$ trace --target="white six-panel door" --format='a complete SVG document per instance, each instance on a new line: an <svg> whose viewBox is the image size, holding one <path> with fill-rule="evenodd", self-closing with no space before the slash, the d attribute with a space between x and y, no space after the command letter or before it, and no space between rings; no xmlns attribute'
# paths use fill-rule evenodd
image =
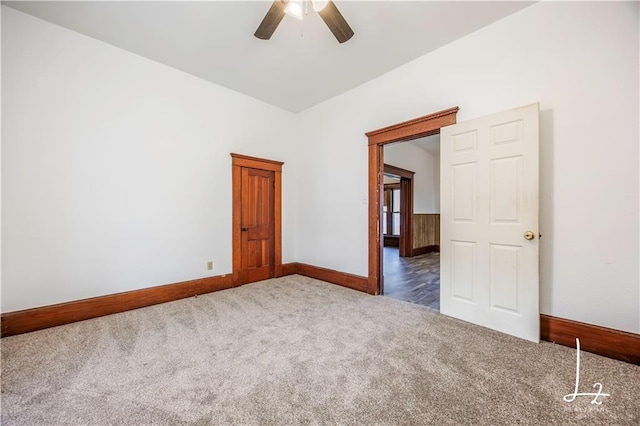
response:
<svg viewBox="0 0 640 426"><path fill-rule="evenodd" d="M539 104L531 105L442 128L441 139L441 313L532 341L539 342L538 201L539 155L538 146L538 118Z"/></svg>

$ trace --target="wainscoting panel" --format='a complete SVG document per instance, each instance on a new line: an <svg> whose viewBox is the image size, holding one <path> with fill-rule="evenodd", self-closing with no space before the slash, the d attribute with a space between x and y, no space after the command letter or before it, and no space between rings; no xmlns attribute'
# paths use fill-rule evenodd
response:
<svg viewBox="0 0 640 426"><path fill-rule="evenodd" d="M413 245L414 251L423 247L436 246L440 246L440 214L413 214Z"/></svg>

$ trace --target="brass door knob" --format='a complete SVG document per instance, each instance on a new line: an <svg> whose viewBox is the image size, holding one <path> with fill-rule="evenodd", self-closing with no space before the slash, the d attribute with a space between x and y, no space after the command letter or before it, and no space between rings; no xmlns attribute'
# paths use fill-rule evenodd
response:
<svg viewBox="0 0 640 426"><path fill-rule="evenodd" d="M535 234L531 231L528 231L524 233L524 238L527 240L533 240L535 238Z"/></svg>

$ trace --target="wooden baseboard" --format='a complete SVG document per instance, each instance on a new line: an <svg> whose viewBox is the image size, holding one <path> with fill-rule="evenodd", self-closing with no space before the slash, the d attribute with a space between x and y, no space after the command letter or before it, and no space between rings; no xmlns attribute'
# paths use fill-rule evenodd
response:
<svg viewBox="0 0 640 426"><path fill-rule="evenodd" d="M112 314L195 296L233 287L232 274L224 275L165 285L52 305L12 312L4 313L0 316L1 327L1 337L6 337ZM367 287L367 278L300 263L283 264L278 271L279 276L298 274L318 279L365 292Z"/></svg>
<svg viewBox="0 0 640 426"><path fill-rule="evenodd" d="M541 339L570 347L576 348L576 338L580 339L581 350L590 352L607 357L624 361L640 366L640 334L636 334L551 316L542 314L540 317Z"/></svg>
<svg viewBox="0 0 640 426"><path fill-rule="evenodd" d="M5 313L0 316L2 337L20 334L144 307L208 293L232 287L232 276L229 274L137 290L65 303ZM640 335L546 315L541 315L541 339L575 348L575 339L580 338L582 350L634 364L640 365ZM343 286L367 293L368 278L302 263L282 264L281 276L297 274Z"/></svg>
<svg viewBox="0 0 640 426"><path fill-rule="evenodd" d="M383 238L383 243L384 247L394 247L398 248L399 246L399 237L395 236L389 236L385 235Z"/></svg>
<svg viewBox="0 0 640 426"><path fill-rule="evenodd" d="M424 254L431 252L439 252L440 248L439 245L429 245L431 246L427 246L415 248L412 249L412 256L416 256Z"/></svg>
<svg viewBox="0 0 640 426"><path fill-rule="evenodd" d="M363 292L367 292L368 279L365 277L311 265L302 263L291 263L283 265L283 271L287 272L285 275L297 274L324 281L328 282Z"/></svg>
<svg viewBox="0 0 640 426"><path fill-rule="evenodd" d="M295 274L299 273L297 271L298 267L298 263L288 263L282 265L282 274L279 276L286 276Z"/></svg>
<svg viewBox="0 0 640 426"><path fill-rule="evenodd" d="M136 290L64 303L24 310L5 313L1 315L1 336L5 337L29 332L112 314L172 301L225 289L232 287L232 275L218 276Z"/></svg>

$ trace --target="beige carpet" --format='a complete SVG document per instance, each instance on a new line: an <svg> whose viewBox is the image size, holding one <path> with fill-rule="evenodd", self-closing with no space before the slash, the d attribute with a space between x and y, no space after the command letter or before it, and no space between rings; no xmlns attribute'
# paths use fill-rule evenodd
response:
<svg viewBox="0 0 640 426"><path fill-rule="evenodd" d="M600 381L609 397L600 397L601 405L591 404L591 397L580 397L568 404L562 397L574 391L576 350L547 343L533 344L440 315L425 308L382 297L374 297L300 276L292 276L28 334L2 339L2 425L161 424L407 424L477 424L640 425L640 367L586 353L581 356L580 392L593 392L592 383Z"/></svg>

